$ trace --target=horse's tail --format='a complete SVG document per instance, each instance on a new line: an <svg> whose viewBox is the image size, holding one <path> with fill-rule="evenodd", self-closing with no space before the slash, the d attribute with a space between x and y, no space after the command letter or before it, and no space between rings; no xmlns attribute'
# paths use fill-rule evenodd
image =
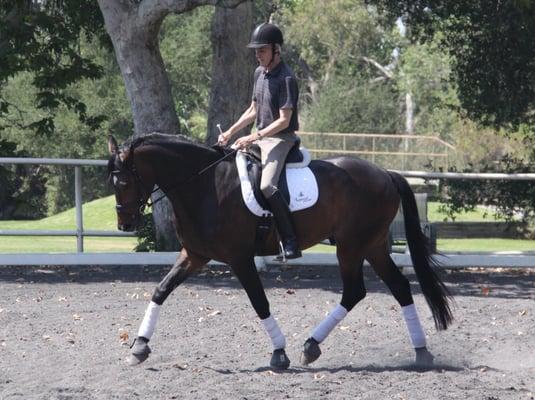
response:
<svg viewBox="0 0 535 400"><path fill-rule="evenodd" d="M423 293L432 312L436 328L439 330L447 329L448 325L452 322L453 318L449 303L451 299L451 295L434 268L440 264L432 257L428 240L421 230L418 211L414 194L406 179L402 176L393 172L389 172L397 188L401 198L404 220L406 236L412 262Z"/></svg>

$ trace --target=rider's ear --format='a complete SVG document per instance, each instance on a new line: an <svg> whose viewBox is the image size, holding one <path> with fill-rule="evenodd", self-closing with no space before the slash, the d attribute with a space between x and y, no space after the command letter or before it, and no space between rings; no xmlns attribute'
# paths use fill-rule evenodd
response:
<svg viewBox="0 0 535 400"><path fill-rule="evenodd" d="M110 153L110 155L114 155L118 153L118 146L117 142L113 136L111 135L109 135L108 140L108 149Z"/></svg>

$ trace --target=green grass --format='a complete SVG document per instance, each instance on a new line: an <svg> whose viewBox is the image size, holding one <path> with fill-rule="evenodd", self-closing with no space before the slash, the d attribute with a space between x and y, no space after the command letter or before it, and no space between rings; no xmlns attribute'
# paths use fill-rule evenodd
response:
<svg viewBox="0 0 535 400"><path fill-rule="evenodd" d="M84 229L112 230L116 230L117 220L115 209L115 200L113 196L100 199L83 204L83 221ZM0 229L40 229L57 230L76 229L75 214L75 209L73 208L57 214L38 220L26 221L28 220L18 221L0 221Z"/></svg>
<svg viewBox="0 0 535 400"><path fill-rule="evenodd" d="M466 251L499 252L522 251L535 251L535 240L507 239L500 239L487 238L483 239L438 239L437 244L438 251L445 252Z"/></svg>
<svg viewBox="0 0 535 400"><path fill-rule="evenodd" d="M76 237L18 236L0 236L0 253L26 252L30 253L41 252L77 252ZM83 225L85 230L116 230L117 220L115 209L115 200L113 195L84 204L83 209ZM75 215L74 208L49 217L33 221L0 221L0 230L76 230ZM132 251L137 242L137 238L99 237L84 237L84 252L123 252Z"/></svg>
<svg viewBox="0 0 535 400"><path fill-rule="evenodd" d="M438 239L437 246L439 252L499 252L522 251L535 251L535 240L505 239ZM337 249L333 246L319 244L306 250L306 252L317 253L335 253Z"/></svg>
<svg viewBox="0 0 535 400"><path fill-rule="evenodd" d="M76 252L76 237L50 237L36 236L32 237L0 236L0 253L31 252ZM535 240L495 239L438 239L438 251L535 251ZM84 229L93 230L116 230L117 217L115 211L115 198L111 196L84 204L83 211ZM35 221L0 221L0 230L34 229L49 230L70 230L75 229L75 210L71 209L56 215ZM94 237L85 237L84 242L84 252L125 252L132 251L137 242L136 238ZM494 216L490 215L484 217L485 209L479 208L473 212L463 214L455 219L458 221L495 221ZM438 212L439 203L430 202L428 206L429 221L443 221L445 215ZM335 246L317 245L307 250L307 252L335 252Z"/></svg>
<svg viewBox="0 0 535 400"><path fill-rule="evenodd" d="M36 236L12 237L0 236L0 253L72 253L77 251L76 237L58 237ZM132 251L137 242L136 238L116 238L86 237L84 240L84 252L128 252Z"/></svg>
<svg viewBox="0 0 535 400"><path fill-rule="evenodd" d="M483 252L487 251L491 252L510 251L535 251L535 240L505 239L494 239L438 239L437 244L438 251L444 252L461 251L466 251ZM494 213L490 213L483 207L475 207L477 208L473 211L456 215L455 222L467 222L484 221L488 222L503 221L503 219L496 219ZM446 214L439 212L439 207L442 203L434 202L428 202L428 219L432 222L442 222L447 218ZM305 251L309 252L322 253L322 252L331 253L335 252L335 246L323 245L319 244Z"/></svg>
<svg viewBox="0 0 535 400"><path fill-rule="evenodd" d="M459 214L455 216L455 222L470 222L485 221L487 222L504 221L503 219L498 219L495 217L495 213L489 212L489 210L481 206L477 206L475 210L468 212ZM438 211L441 203L435 202L428 202L428 220L432 222L442 222L446 220L451 221L445 213Z"/></svg>

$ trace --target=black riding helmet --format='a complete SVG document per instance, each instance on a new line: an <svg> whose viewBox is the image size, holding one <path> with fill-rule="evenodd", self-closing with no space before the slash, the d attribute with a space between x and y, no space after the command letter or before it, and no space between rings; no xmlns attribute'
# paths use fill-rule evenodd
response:
<svg viewBox="0 0 535 400"><path fill-rule="evenodd" d="M283 35L280 29L276 25L268 23L264 23L255 28L252 34L250 43L246 46L249 48L253 48L254 49L263 47L267 45L273 45L278 44L282 46L283 42Z"/></svg>

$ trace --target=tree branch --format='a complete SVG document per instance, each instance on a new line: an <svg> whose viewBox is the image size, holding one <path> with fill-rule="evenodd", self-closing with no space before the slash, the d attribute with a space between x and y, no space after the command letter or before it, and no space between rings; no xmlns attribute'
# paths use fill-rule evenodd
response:
<svg viewBox="0 0 535 400"><path fill-rule="evenodd" d="M205 5L211 5L226 8L234 8L245 1L251 1L249 0L144 0L139 4L138 13L139 19L148 23L154 22L164 18L167 14L172 13L180 14L191 10L197 7Z"/></svg>
<svg viewBox="0 0 535 400"><path fill-rule="evenodd" d="M385 78L390 79L392 79L394 75L390 70L386 68L381 65L376 61L367 57L363 56L362 58L365 62L374 66L383 74Z"/></svg>

